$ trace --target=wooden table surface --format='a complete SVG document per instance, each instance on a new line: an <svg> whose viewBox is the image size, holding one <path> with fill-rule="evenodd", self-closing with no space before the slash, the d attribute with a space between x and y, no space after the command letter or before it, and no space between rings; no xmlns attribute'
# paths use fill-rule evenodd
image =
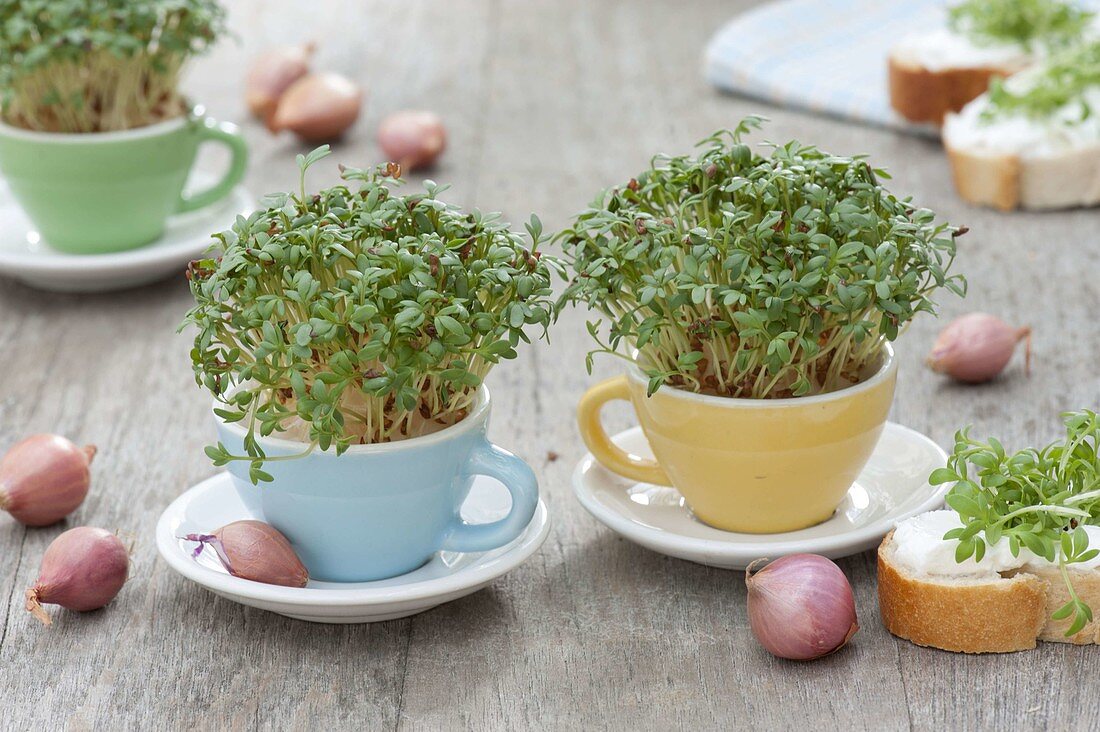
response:
<svg viewBox="0 0 1100 732"><path fill-rule="evenodd" d="M153 533L158 515L181 491L216 472L201 451L212 435L207 396L192 383L186 336L175 333L190 300L183 277L146 287L98 296L62 296L0 281L0 447L34 431L53 431L99 446L90 498L64 525L31 531L0 515L0 728L147 729L295 728L422 729L698 729L743 727L805 729L1097 728L1099 651L1053 644L1023 654L971 657L921 648L891 637L879 624L872 553L840 561L855 587L861 630L845 651L813 663L786 663L764 653L748 631L743 575L673 559L636 547L593 520L572 497L568 478L584 451L574 425L573 406L588 384L617 370L607 359L586 375L584 313L569 312L553 333L552 344L532 347L491 374L496 404L492 436L535 466L554 521L550 538L530 561L481 592L412 618L370 625L328 626L295 621L221 599L174 574L156 554ZM537 211L549 229L561 226L602 187L628 179L657 151L679 152L751 111L773 118L765 136L780 141L795 137L843 154L866 153L893 172L892 187L973 230L962 241L958 265L972 286L966 302L944 295L943 316L981 309L1035 327L1033 371L1028 379L1017 361L1000 381L978 388L953 387L920 363L939 327L932 318L919 319L897 345L902 370L892 417L947 446L955 429L967 423L1016 447L1053 439L1061 410L1097 406L1096 345L1099 341L1096 212L1003 215L966 206L953 195L944 154L935 143L718 94L700 78L701 52L712 31L749 3L724 0L530 0L332 1L307 5L289 0L237 0L230 5L236 35L193 67L188 85L215 117L242 122L254 154L246 183L256 194L294 186L297 144L246 119L241 86L248 59L266 45L314 38L320 42L317 65L356 77L370 89L366 115L311 177L314 187L334 182L336 161L362 166L381 161L372 133L382 113L406 107L430 107L446 117L452 145L433 178L453 184L453 202L503 211L515 223ZM108 610L82 615L59 611L53 628L43 628L22 609L23 590L34 581L43 549L67 526L87 524L118 530L136 538L132 579ZM613 429L630 423L622 409L609 415Z"/></svg>

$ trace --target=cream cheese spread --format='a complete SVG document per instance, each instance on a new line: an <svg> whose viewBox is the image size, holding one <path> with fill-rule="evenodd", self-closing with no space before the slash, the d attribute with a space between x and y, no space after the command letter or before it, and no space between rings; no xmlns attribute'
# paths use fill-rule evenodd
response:
<svg viewBox="0 0 1100 732"><path fill-rule="evenodd" d="M1007 540L1003 538L988 548L981 562L975 562L972 557L961 563L955 561L956 540L943 540L945 532L963 526L959 516L954 510L938 510L917 515L900 523L894 532L893 543L895 548L894 561L915 574L952 577L995 578L1000 572L1015 570L1028 565L1050 564L1046 559L1035 555L1025 547L1020 547L1019 555L1013 558ZM1100 548L1100 526L1084 526L1089 538L1089 548ZM1070 565L1075 568L1090 569L1100 566L1100 556L1091 560Z"/></svg>
<svg viewBox="0 0 1100 732"><path fill-rule="evenodd" d="M1060 108L1048 117L1037 119L1018 113L1000 114L990 119L983 119L982 114L989 106L988 94L983 94L968 104L957 114L948 115L943 128L944 141L949 147L975 154L1015 155L1024 158L1044 157L1100 144L1100 85L1089 89L1080 97ZM1031 71L1015 75L1005 83L1008 88L1028 83ZM1082 119L1083 102L1094 111Z"/></svg>
<svg viewBox="0 0 1100 732"><path fill-rule="evenodd" d="M1037 58L1017 44L1001 43L982 45L975 44L965 36L946 28L941 28L930 32L907 35L900 39L893 49L895 55L930 71L939 72L951 69L972 68L1024 68Z"/></svg>

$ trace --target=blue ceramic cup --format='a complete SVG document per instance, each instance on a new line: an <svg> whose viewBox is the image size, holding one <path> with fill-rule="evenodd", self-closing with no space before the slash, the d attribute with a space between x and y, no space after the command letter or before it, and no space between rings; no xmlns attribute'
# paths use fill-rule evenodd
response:
<svg viewBox="0 0 1100 732"><path fill-rule="evenodd" d="M357 582L388 578L409 572L426 563L438 551L479 552L497 548L519 537L532 518L538 501L537 479L529 466L517 457L489 442L486 436L491 406L488 390L482 387L471 413L459 423L427 436L384 444L352 446L343 454L317 450L301 458L265 462L264 468L275 480L255 486L248 480L248 462L232 461L228 469L244 502L289 539L314 580ZM468 524L459 515L477 474L498 479L511 494L512 507L505 518L487 524ZM217 418L219 439L232 454L243 454L244 425L229 424ZM257 438L268 457L302 453L306 446L296 441L261 437Z"/></svg>

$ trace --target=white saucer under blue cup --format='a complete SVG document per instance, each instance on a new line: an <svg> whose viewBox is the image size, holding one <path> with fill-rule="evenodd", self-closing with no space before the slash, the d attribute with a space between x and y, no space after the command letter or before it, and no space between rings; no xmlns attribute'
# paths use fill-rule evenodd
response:
<svg viewBox="0 0 1100 732"><path fill-rule="evenodd" d="M182 538L189 534L207 533L234 521L249 519L264 520L241 500L228 473L221 473L195 486L173 501L161 516L155 532L159 553L172 569L193 582L230 601L306 621L325 623L363 623L384 621L416 614L478 591L502 575L520 566L540 548L552 526L546 506L540 501L530 522L512 542L487 552L436 552L427 563L407 574L374 582L336 583L311 579L305 589L270 585L234 577L227 571L214 552L206 551L194 555L195 543ZM484 523L498 520L509 512L510 504L505 491L491 479L477 477L462 510L462 517L469 523Z"/></svg>
<svg viewBox="0 0 1100 732"><path fill-rule="evenodd" d="M543 542L549 525L546 508L539 500L537 478L526 462L488 441L486 436L491 408L490 392L482 385L467 415L455 424L417 438L351 446L345 451L309 449L303 443L267 436L255 437L267 458L262 467L272 479L255 486L250 480L249 460L230 460L228 473L197 486L171 505L158 524L158 548L175 570L224 596L288 615L325 622L363 622L414 613L474 590L526 559ZM208 534L229 522L255 518L271 525L288 539L311 576L308 588L273 587L229 576L214 556L192 556L193 543L180 539L190 534ZM227 422L215 414L219 440L231 455L243 455L246 428L239 422Z"/></svg>

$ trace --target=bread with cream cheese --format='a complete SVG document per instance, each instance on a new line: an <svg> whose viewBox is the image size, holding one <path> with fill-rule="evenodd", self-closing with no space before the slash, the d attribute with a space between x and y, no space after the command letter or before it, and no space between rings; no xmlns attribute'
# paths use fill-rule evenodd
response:
<svg viewBox="0 0 1100 732"><path fill-rule="evenodd" d="M912 518L886 536L878 549L878 589L882 622L892 634L924 646L965 653L1010 652L1035 648L1037 641L1100 644L1100 621L1094 620L1071 638L1064 635L1072 619L1055 620L1050 616L1068 600L1068 593L1058 566L1023 551L1013 558L1004 544L991 548L982 565L971 560L952 567L954 543L940 539L944 523L954 511L935 511ZM1075 592L1087 603L1100 612L1100 567L1094 561L1084 566L1068 565ZM899 540L894 537L900 530L904 534ZM914 538L913 525L918 527Z"/></svg>
<svg viewBox="0 0 1100 732"><path fill-rule="evenodd" d="M1100 35L1100 15L1078 0L956 0L946 8L942 26L933 31L905 35L892 46L888 59L891 104L899 114L910 121L941 124L949 113L957 112L985 91L996 78L1010 76L1044 62L1053 55Z"/></svg>
<svg viewBox="0 0 1100 732"><path fill-rule="evenodd" d="M1100 79L1081 78L1067 82L1066 69L1100 69L1100 43L1092 42L1004 81L1003 88L984 93L945 120L942 133L958 194L966 201L1003 210L1018 209L1044 210L1097 205L1100 201L1100 83ZM1058 84L1067 84L1064 103L1051 110L1049 93ZM1034 104L1027 100L1034 89Z"/></svg>
<svg viewBox="0 0 1100 732"><path fill-rule="evenodd" d="M888 61L888 78L891 107L909 122L941 125L948 113L955 112L987 90L991 79L1011 75L1029 66L1033 59L1029 54L1014 48L1003 48L996 51L975 47L964 38L945 29L934 33L904 38L890 50Z"/></svg>

